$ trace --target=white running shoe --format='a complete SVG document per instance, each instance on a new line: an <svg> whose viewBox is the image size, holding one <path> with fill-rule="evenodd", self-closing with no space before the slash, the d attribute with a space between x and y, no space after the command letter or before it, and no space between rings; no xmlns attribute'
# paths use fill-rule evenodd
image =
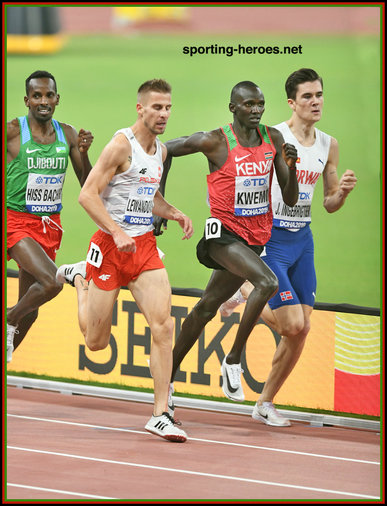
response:
<svg viewBox="0 0 387 506"><path fill-rule="evenodd" d="M187 440L187 436L185 432L175 426L173 418L167 413L169 412L164 412L162 415L158 416L153 415L144 428L148 431L170 441L175 442L184 442Z"/></svg>
<svg viewBox="0 0 387 506"><path fill-rule="evenodd" d="M238 291L229 299L225 302L219 307L219 311L223 317L229 317L233 312L236 307L241 304L246 302L246 300L243 296L240 290L239 288Z"/></svg>
<svg viewBox="0 0 387 506"><path fill-rule="evenodd" d="M56 273L56 279L61 283L68 283L72 286L74 286L74 280L76 275L78 274L85 278L86 278L86 261L82 261L74 264L67 264L61 265L58 269Z"/></svg>
<svg viewBox="0 0 387 506"><path fill-rule="evenodd" d="M17 327L9 324L7 322L7 363L11 362L12 358L12 354L14 349L13 341L14 343L14 337L15 333L18 333Z"/></svg>
<svg viewBox="0 0 387 506"><path fill-rule="evenodd" d="M279 413L271 402L263 402L262 405L255 404L252 414L252 418L263 422L268 425L272 426L281 427L291 426L290 421Z"/></svg>
<svg viewBox="0 0 387 506"><path fill-rule="evenodd" d="M226 356L222 363L221 368L221 372L223 377L223 381L222 388L225 395L231 400L243 402L245 398L241 382L241 374L244 372L241 367L241 364L226 364Z"/></svg>

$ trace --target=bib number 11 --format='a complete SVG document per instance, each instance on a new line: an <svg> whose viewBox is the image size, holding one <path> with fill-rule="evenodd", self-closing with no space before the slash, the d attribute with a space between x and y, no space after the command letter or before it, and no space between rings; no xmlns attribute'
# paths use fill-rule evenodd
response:
<svg viewBox="0 0 387 506"><path fill-rule="evenodd" d="M87 257L87 262L92 265L98 268L102 265L103 256L99 246L92 242L91 242Z"/></svg>

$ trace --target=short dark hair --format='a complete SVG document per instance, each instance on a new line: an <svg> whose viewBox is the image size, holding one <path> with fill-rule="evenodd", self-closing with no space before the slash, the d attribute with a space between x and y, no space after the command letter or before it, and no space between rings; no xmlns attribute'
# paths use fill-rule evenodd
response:
<svg viewBox="0 0 387 506"><path fill-rule="evenodd" d="M31 79L42 78L48 78L53 80L55 87L55 92L57 92L57 88L56 81L54 77L50 72L44 71L39 70L34 72L28 77L27 78L25 82L26 90L26 94L28 97L29 90L29 86Z"/></svg>
<svg viewBox="0 0 387 506"><path fill-rule="evenodd" d="M230 102L234 104L235 97L239 92L240 89L245 88L253 88L255 89L260 87L252 81L243 81L238 83L233 87L231 91Z"/></svg>
<svg viewBox="0 0 387 506"><path fill-rule="evenodd" d="M322 88L323 86L323 81L321 77L317 73L317 72L312 69L308 68L301 68L290 75L287 80L285 84L285 88L286 92L288 98L295 100L297 91L298 89L298 85L307 82L312 82L317 80L320 81Z"/></svg>
<svg viewBox="0 0 387 506"><path fill-rule="evenodd" d="M138 91L138 95L145 93L149 91L154 91L162 93L171 93L172 89L170 84L164 80L162 79L153 79L145 82L139 87Z"/></svg>

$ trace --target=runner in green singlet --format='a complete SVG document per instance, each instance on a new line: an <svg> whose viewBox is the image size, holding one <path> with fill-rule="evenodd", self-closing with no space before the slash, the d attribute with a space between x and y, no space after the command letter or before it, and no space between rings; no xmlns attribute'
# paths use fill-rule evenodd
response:
<svg viewBox="0 0 387 506"><path fill-rule="evenodd" d="M56 266L54 262L56 253L59 248L63 230L61 226L60 217L62 206L62 190L69 158L79 181L82 186L92 168L87 153L93 139L91 132L82 129L77 133L73 126L55 121L53 116L60 97L58 93L55 78L47 71L36 71L26 79L26 94L24 101L28 111L27 116L16 118L7 123L7 258L15 260L19 266L19 294L17 304L7 309L7 362L11 360L13 351L21 342L38 315L38 308L58 294L63 286L56 281Z"/></svg>

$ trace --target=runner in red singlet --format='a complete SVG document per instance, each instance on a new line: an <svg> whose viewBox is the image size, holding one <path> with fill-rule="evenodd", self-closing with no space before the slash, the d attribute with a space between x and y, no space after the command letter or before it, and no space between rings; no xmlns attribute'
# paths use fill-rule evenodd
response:
<svg viewBox="0 0 387 506"><path fill-rule="evenodd" d="M207 177L211 217L206 222L204 235L197 247L198 260L214 270L202 297L185 320L173 351L172 383L179 365L198 338L206 324L215 316L219 306L239 288L246 278L255 286L249 298L232 349L222 362L223 388L226 395L235 400L244 400L243 391L240 385L241 361L242 350L266 303L277 290L277 278L259 257L263 247L270 237L272 222L270 190L274 167L280 185L284 201L291 207L296 203L298 196L298 186L295 169L297 153L293 145L285 144L281 133L276 129L259 124L265 108L264 95L257 85L249 81L236 84L232 91L229 109L233 115L233 123L209 132L198 132L188 137L179 138L166 143L169 157L179 156L202 152L208 159L210 173ZM173 412L173 404L169 398L169 410ZM171 384L170 393L174 390Z"/></svg>

